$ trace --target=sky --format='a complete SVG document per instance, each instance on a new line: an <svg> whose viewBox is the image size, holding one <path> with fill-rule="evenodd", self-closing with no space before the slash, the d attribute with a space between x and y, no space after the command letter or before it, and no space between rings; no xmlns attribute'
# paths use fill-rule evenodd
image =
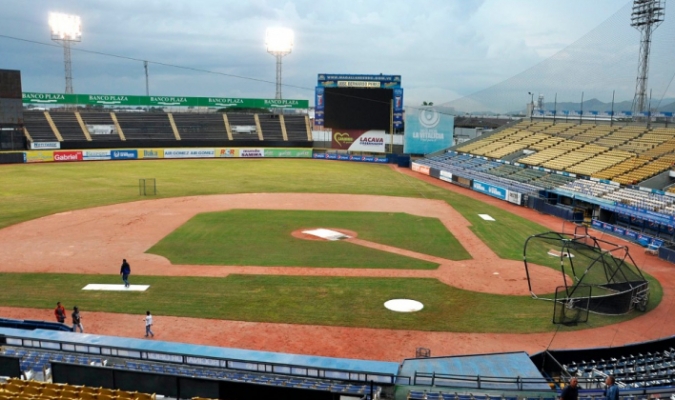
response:
<svg viewBox="0 0 675 400"><path fill-rule="evenodd" d="M265 29L272 26L287 27L295 32L294 50L283 61L283 98L312 99L318 73L401 74L407 105L418 105L427 100L439 104L467 96L504 81L548 59L580 39L621 10L628 2L621 0L349 0L197 0L191 1L163 0L79 0L0 0L0 69L18 69L22 72L24 92L64 92L63 53L61 48L31 42L52 44L47 20L50 11L79 15L82 19L83 39L72 48L74 93L145 95L143 62L79 51L84 50L149 61L150 95L160 95L274 98L275 60L265 49Z"/></svg>

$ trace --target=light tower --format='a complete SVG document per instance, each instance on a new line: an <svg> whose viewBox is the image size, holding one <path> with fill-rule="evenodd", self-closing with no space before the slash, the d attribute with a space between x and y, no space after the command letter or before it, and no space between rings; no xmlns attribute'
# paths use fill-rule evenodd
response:
<svg viewBox="0 0 675 400"><path fill-rule="evenodd" d="M65 93L69 94L73 94L72 75L71 48L71 42L80 42L82 37L81 26L81 20L79 16L59 13L49 13L49 24L51 31L51 39L63 46L64 52L65 86Z"/></svg>
<svg viewBox="0 0 675 400"><path fill-rule="evenodd" d="M275 56L276 60L276 90L275 99L282 99L282 58L291 53L294 43L294 35L293 31L287 28L268 28L266 32L266 46L267 52Z"/></svg>
<svg viewBox="0 0 675 400"><path fill-rule="evenodd" d="M641 32L641 37L636 88L633 104L633 111L637 114L645 111L645 107L647 103L647 87L651 41L653 31L664 21L665 11L665 5L663 0L634 0L631 17L631 26Z"/></svg>

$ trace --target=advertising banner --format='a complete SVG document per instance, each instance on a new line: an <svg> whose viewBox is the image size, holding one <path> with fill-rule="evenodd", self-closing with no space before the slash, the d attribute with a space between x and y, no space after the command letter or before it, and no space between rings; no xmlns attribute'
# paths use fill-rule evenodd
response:
<svg viewBox="0 0 675 400"><path fill-rule="evenodd" d="M82 151L53 151L53 160L57 162L79 161L83 161L83 156Z"/></svg>
<svg viewBox="0 0 675 400"><path fill-rule="evenodd" d="M327 74L323 73L318 75L318 86L327 87L343 87L366 88L386 88L393 89L400 88L401 82L401 75L378 75L356 74Z"/></svg>
<svg viewBox="0 0 675 400"><path fill-rule="evenodd" d="M90 135L117 135L116 125L98 124L100 125L86 125L86 128Z"/></svg>
<svg viewBox="0 0 675 400"><path fill-rule="evenodd" d="M324 126L325 108L325 89L321 86L317 86L315 90L315 107L314 126Z"/></svg>
<svg viewBox="0 0 675 400"><path fill-rule="evenodd" d="M312 149L303 149L281 148L265 148L264 151L264 157L279 158L312 158Z"/></svg>
<svg viewBox="0 0 675 400"><path fill-rule="evenodd" d="M215 157L222 158L232 158L239 157L239 150L234 148L217 148L215 152Z"/></svg>
<svg viewBox="0 0 675 400"><path fill-rule="evenodd" d="M449 115L439 113L434 107L424 107L422 108L409 108L406 112L406 119L404 141L404 152L410 154L427 154L442 150L453 145L454 122L454 117Z"/></svg>
<svg viewBox="0 0 675 400"><path fill-rule="evenodd" d="M82 159L85 160L109 160L111 159L111 155L110 150L86 150L82 151Z"/></svg>
<svg viewBox="0 0 675 400"><path fill-rule="evenodd" d="M403 128L403 88L393 89L394 110L393 108L393 121L394 129L399 129Z"/></svg>
<svg viewBox="0 0 675 400"><path fill-rule="evenodd" d="M452 183L452 173L442 170L441 169L439 179L440 179L444 181Z"/></svg>
<svg viewBox="0 0 675 400"><path fill-rule="evenodd" d="M48 162L54 162L54 151L27 151L25 154L25 159L27 163Z"/></svg>
<svg viewBox="0 0 675 400"><path fill-rule="evenodd" d="M514 204L521 205L522 203L522 195L523 194L509 190L507 192L507 201Z"/></svg>
<svg viewBox="0 0 675 400"><path fill-rule="evenodd" d="M416 163L412 163L411 170L412 168L412 171L420 173L425 175L429 175L430 169L430 167L428 166Z"/></svg>
<svg viewBox="0 0 675 400"><path fill-rule="evenodd" d="M474 180L472 186L472 188L476 191L498 198L502 200L507 200L507 190L505 189Z"/></svg>
<svg viewBox="0 0 675 400"><path fill-rule="evenodd" d="M133 149L135 150L112 150L111 153L111 159L114 160L123 160L138 159L138 150Z"/></svg>
<svg viewBox="0 0 675 400"><path fill-rule="evenodd" d="M69 104L109 106L144 107L201 107L224 108L230 107L235 108L278 108L305 109L309 108L309 100L285 99L260 99L208 97L162 96L103 95L99 94L66 94L23 92L22 97L23 104L37 104L46 105Z"/></svg>
<svg viewBox="0 0 675 400"><path fill-rule="evenodd" d="M245 148L239 150L240 156L240 157L245 158L260 158L264 157L264 149L260 148Z"/></svg>
<svg viewBox="0 0 675 400"><path fill-rule="evenodd" d="M29 147L33 150L48 149L60 149L60 142L31 142Z"/></svg>
<svg viewBox="0 0 675 400"><path fill-rule="evenodd" d="M162 149L143 149L138 151L138 158L149 159L157 159L164 158L164 150Z"/></svg>
<svg viewBox="0 0 675 400"><path fill-rule="evenodd" d="M367 131L359 130L334 130L332 137L332 148L341 149L357 152L368 152L385 153L385 144L386 134L384 131L372 130Z"/></svg>
<svg viewBox="0 0 675 400"><path fill-rule="evenodd" d="M164 158L211 158L215 157L215 149L197 148L179 148L177 149L164 149Z"/></svg>

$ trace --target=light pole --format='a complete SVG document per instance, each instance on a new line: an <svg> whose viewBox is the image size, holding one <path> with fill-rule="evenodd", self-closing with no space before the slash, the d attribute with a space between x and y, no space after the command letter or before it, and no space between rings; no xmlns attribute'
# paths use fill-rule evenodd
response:
<svg viewBox="0 0 675 400"><path fill-rule="evenodd" d="M644 111L647 104L647 84L649 67L650 51L653 31L665 20L665 0L634 0L631 18L631 26L640 31L641 35L638 70L635 95L633 103L633 111L635 115Z"/></svg>
<svg viewBox="0 0 675 400"><path fill-rule="evenodd" d="M534 93L532 92L528 92L529 95L531 95L530 112L530 122L532 122L533 118L534 104L533 99Z"/></svg>
<svg viewBox="0 0 675 400"><path fill-rule="evenodd" d="M276 90L275 99L282 99L282 58L291 53L294 43L294 35L293 31L287 28L268 28L266 32L266 46L267 52L275 56L276 60Z"/></svg>
<svg viewBox="0 0 675 400"><path fill-rule="evenodd" d="M82 37L81 24L81 20L79 16L59 13L49 13L49 24L51 32L51 39L56 42L62 44L64 51L65 88L65 94L73 94L72 75L71 46L71 42L80 42Z"/></svg>

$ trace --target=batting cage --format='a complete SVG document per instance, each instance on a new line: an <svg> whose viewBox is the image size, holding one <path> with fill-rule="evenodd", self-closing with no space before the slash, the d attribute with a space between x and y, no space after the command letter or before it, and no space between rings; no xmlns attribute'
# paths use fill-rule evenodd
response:
<svg viewBox="0 0 675 400"><path fill-rule="evenodd" d="M524 244L523 255L529 288L533 298L552 301L554 305L553 322L558 324L571 324L587 321L589 312L614 315L627 313L634 309L645 312L649 296L649 288L648 283L630 255L627 247L608 242L589 235L583 226L571 233L548 232L530 236ZM544 267L552 268L560 274L552 274Z"/></svg>

